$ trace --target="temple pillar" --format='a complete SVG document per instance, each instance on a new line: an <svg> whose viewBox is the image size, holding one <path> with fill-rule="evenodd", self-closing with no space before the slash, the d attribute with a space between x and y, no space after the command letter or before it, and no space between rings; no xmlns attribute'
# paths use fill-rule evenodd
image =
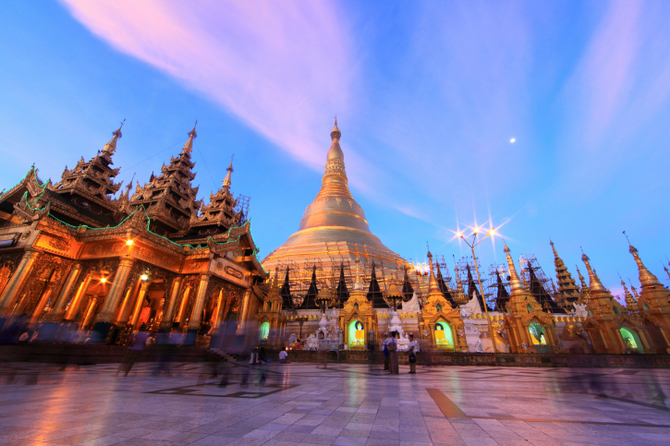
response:
<svg viewBox="0 0 670 446"><path fill-rule="evenodd" d="M31 318L31 322L37 322L40 318L45 307L52 293L52 289L49 288L44 291L35 308L32 314Z"/></svg>
<svg viewBox="0 0 670 446"><path fill-rule="evenodd" d="M0 299L0 314L9 313L12 309L19 295L29 276L31 269L39 255L39 252L34 250L28 250L24 255L16 271L5 288L2 296Z"/></svg>
<svg viewBox="0 0 670 446"><path fill-rule="evenodd" d="M206 296L206 294L210 278L210 274L202 274L201 276L196 298L188 325L188 333L185 341L185 345L195 345L196 336L200 327L202 314Z"/></svg>
<svg viewBox="0 0 670 446"><path fill-rule="evenodd" d="M247 288L245 292L243 300L242 309L239 319L238 334L246 335L248 315L249 310L250 306L251 292L252 292L251 288Z"/></svg>
<svg viewBox="0 0 670 446"><path fill-rule="evenodd" d="M128 313L133 299L137 294L142 281L138 279L133 286L130 287L127 291L117 313L116 321L116 325L121 326L125 324L129 316Z"/></svg>
<svg viewBox="0 0 670 446"><path fill-rule="evenodd" d="M137 326L143 305L144 299L150 284L148 281L143 281L140 288L135 304L134 310L131 319L130 323L134 330Z"/></svg>
<svg viewBox="0 0 670 446"><path fill-rule="evenodd" d="M85 312L85 315L83 320L80 326L81 329L85 329L91 322L93 318L95 306L97 302L97 298L92 298L89 303Z"/></svg>
<svg viewBox="0 0 670 446"><path fill-rule="evenodd" d="M225 305L223 299L223 289L221 289L218 294L217 299L217 304L213 319L212 327L210 333L217 333L221 325L223 314L224 307Z"/></svg>
<svg viewBox="0 0 670 446"><path fill-rule="evenodd" d="M161 330L167 330L171 329L174 317L174 311L181 286L182 281L183 277L179 276L174 279L166 311L160 325Z"/></svg>
<svg viewBox="0 0 670 446"><path fill-rule="evenodd" d="M69 273L67 278L50 314L47 316L47 320L53 322L57 322L64 318L64 309L66 305L68 297L70 296L75 284L78 279L82 269L81 263L77 262L73 266Z"/></svg>
<svg viewBox="0 0 670 446"><path fill-rule="evenodd" d="M202 314L203 309L208 285L210 278L210 276L206 274L201 275L201 276L195 303L193 307L192 313L189 322L188 326L189 330L198 330L200 326Z"/></svg>
<svg viewBox="0 0 670 446"><path fill-rule="evenodd" d="M77 315L82 299L86 292L89 286L90 282L92 278L92 274L88 273L87 275L80 285L75 295L70 302L67 308L65 313L64 320L70 321L74 321L74 319Z"/></svg>
<svg viewBox="0 0 670 446"><path fill-rule="evenodd" d="M184 317L190 296L191 291L192 287L188 286L184 291L180 305L179 311L176 318L176 322L181 326L184 320Z"/></svg>
<svg viewBox="0 0 670 446"><path fill-rule="evenodd" d="M122 258L118 265L114 280L111 286L101 311L98 315L97 320L94 326L94 330L100 334L101 340L106 339L113 322L116 311L118 305L132 268L135 259L129 258Z"/></svg>

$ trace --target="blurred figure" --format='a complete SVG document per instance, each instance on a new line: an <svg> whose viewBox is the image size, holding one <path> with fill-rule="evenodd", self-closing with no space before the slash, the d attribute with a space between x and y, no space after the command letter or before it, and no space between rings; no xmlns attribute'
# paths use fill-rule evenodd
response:
<svg viewBox="0 0 670 446"><path fill-rule="evenodd" d="M283 349L285 350L280 351L279 356L279 362L282 363L290 363L289 359L288 358L288 354L287 349Z"/></svg>
<svg viewBox="0 0 670 446"><path fill-rule="evenodd" d="M144 324L135 336L135 338L131 346L129 347L123 360L119 367L119 371L123 371L125 376L127 376L129 372L147 345L147 343L149 336L145 329Z"/></svg>
<svg viewBox="0 0 670 446"><path fill-rule="evenodd" d="M397 336L398 336L397 332L393 331L389 340L387 344L387 348L389 353L389 370L390 374L395 375L399 375L398 354L398 349Z"/></svg>
<svg viewBox="0 0 670 446"><path fill-rule="evenodd" d="M389 371L389 362L390 360L389 356L388 343L390 338L389 337L389 333L385 333L384 335L384 339L382 343L382 349L384 356L384 369L385 371Z"/></svg>
<svg viewBox="0 0 670 446"><path fill-rule="evenodd" d="M414 340L413 334L409 334L409 342L408 346L409 358L410 374L415 374L416 370L417 354L419 353L420 349L418 342Z"/></svg>

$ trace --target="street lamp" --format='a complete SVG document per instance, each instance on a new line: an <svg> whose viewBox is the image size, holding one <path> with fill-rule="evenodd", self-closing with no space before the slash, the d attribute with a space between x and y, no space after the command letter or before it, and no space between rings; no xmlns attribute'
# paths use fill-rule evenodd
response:
<svg viewBox="0 0 670 446"><path fill-rule="evenodd" d="M472 232L472 239L471 243L461 231L456 232L456 236L468 245L471 249L476 271L485 312L488 324L489 331L495 354L499 353L498 352L490 316L489 318L488 306L484 297L484 293L477 262L477 258L474 251L475 247L484 240L489 237L494 237L497 233L495 228L492 227L487 231L485 236L478 241L477 240L478 235L482 232L482 228L476 225Z"/></svg>

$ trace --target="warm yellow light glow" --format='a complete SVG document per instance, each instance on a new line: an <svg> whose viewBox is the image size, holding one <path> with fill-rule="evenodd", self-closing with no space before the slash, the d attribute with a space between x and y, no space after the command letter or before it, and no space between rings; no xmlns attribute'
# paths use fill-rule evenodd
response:
<svg viewBox="0 0 670 446"><path fill-rule="evenodd" d="M511 138L510 140L510 144L511 142L512 144L515 143L516 139L515 138Z"/></svg>
<svg viewBox="0 0 670 446"><path fill-rule="evenodd" d="M107 281L107 279L105 278L101 278L100 281L102 283L106 283Z"/></svg>
<svg viewBox="0 0 670 446"><path fill-rule="evenodd" d="M496 232L495 228L491 228L488 233L489 235L490 236L494 236Z"/></svg>
<svg viewBox="0 0 670 446"><path fill-rule="evenodd" d="M480 232L480 228L479 227L475 227L473 232L475 233L473 234L478 234Z"/></svg>
<svg viewBox="0 0 670 446"><path fill-rule="evenodd" d="M148 275L146 274L142 274L140 277L142 281L144 281L148 280Z"/></svg>
<svg viewBox="0 0 670 446"><path fill-rule="evenodd" d="M131 239L126 241L126 245L129 246L133 245L134 241Z"/></svg>
<svg viewBox="0 0 670 446"><path fill-rule="evenodd" d="M459 231L455 234L460 238L464 237L463 236L463 233Z"/></svg>

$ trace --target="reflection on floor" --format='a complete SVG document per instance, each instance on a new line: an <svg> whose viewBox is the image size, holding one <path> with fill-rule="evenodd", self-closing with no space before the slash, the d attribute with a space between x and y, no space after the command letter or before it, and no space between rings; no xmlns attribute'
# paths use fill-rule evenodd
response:
<svg viewBox="0 0 670 446"><path fill-rule="evenodd" d="M0 364L0 445L178 445L189 444L290 445L301 444L370 445L570 445L574 444L641 445L670 445L670 413L666 396L670 390L670 370L461 367L418 368L417 374L387 375L381 368L358 365L333 364L322 370L311 364L271 364L259 369L243 364L215 369L209 364L174 364L168 369L156 369L155 364L137 363L126 378L117 374L118 365L69 366L64 370L54 365L20 364Z"/></svg>

